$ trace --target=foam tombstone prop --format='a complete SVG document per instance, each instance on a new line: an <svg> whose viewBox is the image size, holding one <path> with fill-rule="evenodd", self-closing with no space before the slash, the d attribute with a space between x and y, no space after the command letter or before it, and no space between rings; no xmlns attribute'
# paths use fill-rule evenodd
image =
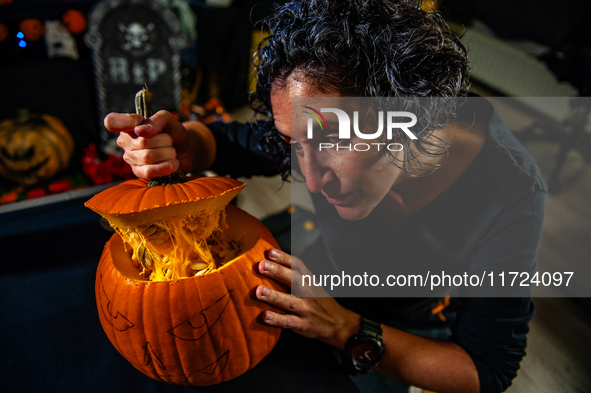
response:
<svg viewBox="0 0 591 393"><path fill-rule="evenodd" d="M265 258L265 251L278 245L269 232L257 219L229 203L245 185L235 180L223 177L206 177L189 180L177 173L149 182L139 179L127 181L97 194L85 205L107 219L116 232L106 244L97 269L95 290L98 310L102 326L112 344L134 367L154 379L174 384L204 386L229 380L242 374L260 362L275 347L281 331L262 323L259 316L267 306L255 299L254 290L260 284L283 291L280 284L259 274L255 264ZM149 92L139 92L138 112L143 113L142 106L149 108Z"/></svg>

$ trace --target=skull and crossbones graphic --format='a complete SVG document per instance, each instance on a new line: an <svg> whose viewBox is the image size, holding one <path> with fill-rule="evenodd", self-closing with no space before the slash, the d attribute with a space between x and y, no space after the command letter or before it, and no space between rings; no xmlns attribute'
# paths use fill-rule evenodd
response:
<svg viewBox="0 0 591 393"><path fill-rule="evenodd" d="M126 26L122 23L119 23L118 28L123 35L124 41L122 48L125 52L138 51L148 53L152 51L153 45L149 43L150 39L150 34L155 28L154 24L150 23L145 26L140 23L134 22Z"/></svg>

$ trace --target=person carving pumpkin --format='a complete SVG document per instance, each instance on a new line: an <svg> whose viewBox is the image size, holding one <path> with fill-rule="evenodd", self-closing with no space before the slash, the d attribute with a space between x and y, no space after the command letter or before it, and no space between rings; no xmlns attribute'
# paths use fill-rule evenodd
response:
<svg viewBox="0 0 591 393"><path fill-rule="evenodd" d="M308 115L292 115L291 102L294 97L435 97L454 100L468 95L469 84L466 51L438 14L425 12L413 1L354 0L350 1L302 0L281 5L264 23L270 35L256 54L257 80L255 110L268 116L252 124L179 122L167 111L159 111L148 119L136 114L110 113L104 120L107 130L120 133L117 141L136 176L146 179L167 175L178 169L186 173L207 170L232 177L281 174L288 178L292 163L304 179L318 210L323 239L303 254L324 260L337 271L343 254L359 252L344 240L348 233L358 233L368 221L386 222L392 228L383 247L397 250L391 260L414 264L422 258L442 259L473 272L485 266L509 266L516 271L531 271L535 266L542 225L546 186L534 161L503 124L491 105L479 98L478 105L458 110L458 119L422 130L415 141L401 132L392 137L404 149L362 155L347 149L322 152L306 135ZM361 391L407 391L410 385L438 392L502 392L510 385L525 354L527 327L534 313L530 297L402 298L333 298L318 288L315 297L298 297L259 286L255 293L260 300L286 309L286 314L265 311L264 323L322 341L342 352L341 360ZM267 260L259 262L259 272L291 286L292 273L306 272L307 257L297 258L278 250L269 250ZM338 145L340 141L332 126L317 133L321 141ZM374 346L356 353L355 336L369 337Z"/></svg>

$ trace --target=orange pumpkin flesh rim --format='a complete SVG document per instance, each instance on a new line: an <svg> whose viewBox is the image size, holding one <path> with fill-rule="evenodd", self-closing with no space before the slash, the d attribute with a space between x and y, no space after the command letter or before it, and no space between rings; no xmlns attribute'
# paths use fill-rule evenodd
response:
<svg viewBox="0 0 591 393"><path fill-rule="evenodd" d="M107 218L115 217L134 224L139 224L178 215L189 215L194 212L204 210L223 209L246 185L232 178L218 177L204 177L191 180L187 182L163 186L145 187L149 183L142 179L130 180L108 189L96 195L84 204L85 206Z"/></svg>

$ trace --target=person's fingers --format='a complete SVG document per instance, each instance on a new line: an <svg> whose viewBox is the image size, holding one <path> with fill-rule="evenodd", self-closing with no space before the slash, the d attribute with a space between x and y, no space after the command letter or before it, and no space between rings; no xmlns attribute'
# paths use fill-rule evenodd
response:
<svg viewBox="0 0 591 393"><path fill-rule="evenodd" d="M297 314L305 309L305 304L302 299L293 296L289 294L274 290L262 285L260 285L255 291L258 299L267 303L284 309L293 314L281 314L270 311L265 311L263 318L265 322L273 326L298 330L302 329L304 322Z"/></svg>
<svg viewBox="0 0 591 393"><path fill-rule="evenodd" d="M179 146L189 150L191 144L187 131L183 126L169 111L160 111L146 119L138 114L109 113L104 120L105 127L113 132L120 132L116 142L124 151L123 160L131 166L135 176L148 180L157 177L169 175L179 168L180 162L177 156Z"/></svg>
<svg viewBox="0 0 591 393"><path fill-rule="evenodd" d="M174 172L179 167L179 163L177 159L172 159L155 164L138 166L132 166L132 170L137 177L148 180L154 178L168 175Z"/></svg>
<svg viewBox="0 0 591 393"><path fill-rule="evenodd" d="M302 310L304 307L304 303L302 299L291 295L286 293L275 290L263 285L259 285L256 290L256 294L258 299L268 303L272 305L278 306L288 311L294 312L298 310Z"/></svg>
<svg viewBox="0 0 591 393"><path fill-rule="evenodd" d="M264 311L262 316L265 323L271 326L279 328L289 329L293 330L297 332L304 332L306 328L306 321L296 315L290 314L281 314L271 311L267 310Z"/></svg>
<svg viewBox="0 0 591 393"><path fill-rule="evenodd" d="M270 261L276 262L291 269L294 273L296 272L300 274L311 274L310 270L308 269L300 259L284 252L276 249L269 249L267 252L267 256Z"/></svg>
<svg viewBox="0 0 591 393"><path fill-rule="evenodd" d="M163 133L158 134L153 137L149 138L139 137L133 133L121 133L118 138L117 142L118 146L126 150L131 151L162 148L168 147L172 147L172 138L169 134Z"/></svg>
<svg viewBox="0 0 591 393"><path fill-rule="evenodd" d="M277 249L273 248L267 251L267 258L272 261L280 264L286 267L291 268L292 263L292 259L297 259L289 254Z"/></svg>
<svg viewBox="0 0 591 393"><path fill-rule="evenodd" d="M159 148L136 150L126 150L124 153L123 159L130 165L134 166L153 165L163 162L175 159L176 157L176 150L171 147L163 147Z"/></svg>
<svg viewBox="0 0 591 393"><path fill-rule="evenodd" d="M182 127L176 118L168 111L159 111L133 129L134 133L139 136L149 138L163 132L170 134L174 138L179 136L174 135L180 132L179 127Z"/></svg>
<svg viewBox="0 0 591 393"><path fill-rule="evenodd" d="M267 260L259 261L259 272L264 275L268 277L272 278L280 282L291 286L292 272L290 268L281 265Z"/></svg>
<svg viewBox="0 0 591 393"><path fill-rule="evenodd" d="M136 126L140 125L144 120L143 116L138 114L113 113L109 113L104 119L104 125L109 131L114 132L132 132Z"/></svg>

